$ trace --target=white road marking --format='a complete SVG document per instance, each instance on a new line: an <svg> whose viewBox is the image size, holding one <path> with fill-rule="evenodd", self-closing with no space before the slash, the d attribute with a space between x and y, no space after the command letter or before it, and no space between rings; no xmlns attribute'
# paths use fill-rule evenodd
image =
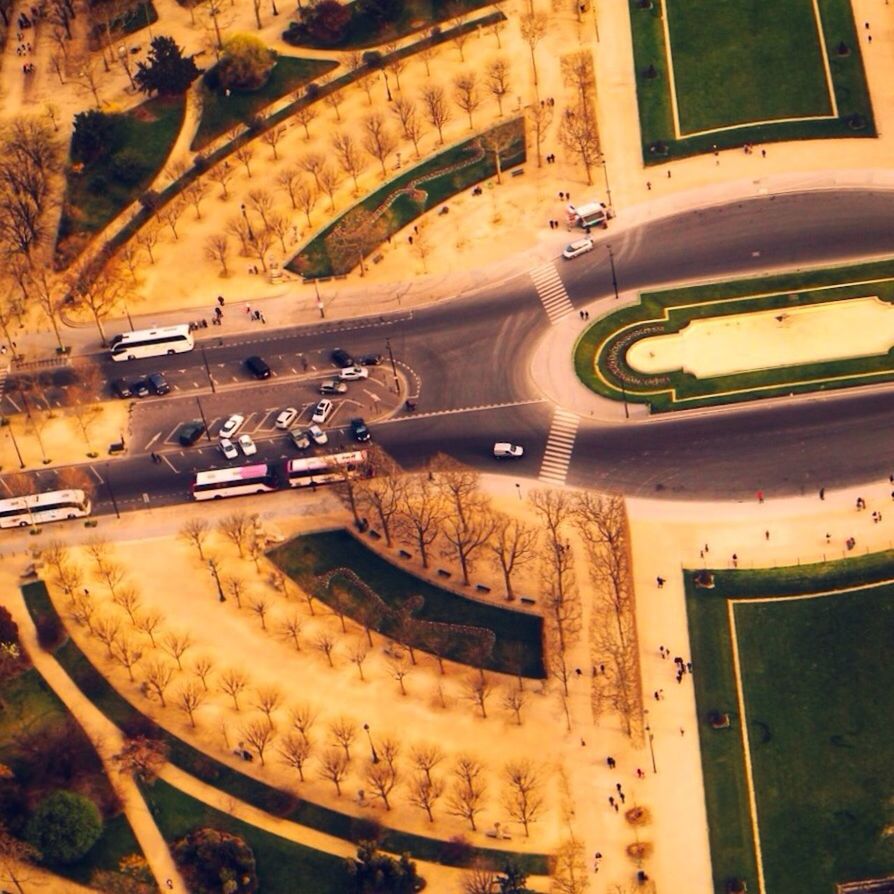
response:
<svg viewBox="0 0 894 894"><path fill-rule="evenodd" d="M576 415L557 409L554 413L539 476L539 480L564 486L576 438L579 420Z"/></svg>
<svg viewBox="0 0 894 894"><path fill-rule="evenodd" d="M531 277L551 324L555 324L574 310L565 289L564 284L553 263L550 263L528 271Z"/></svg>
<svg viewBox="0 0 894 894"><path fill-rule="evenodd" d="M145 445L143 449L146 450L150 448L155 442L157 440L161 437L162 432L157 432Z"/></svg>

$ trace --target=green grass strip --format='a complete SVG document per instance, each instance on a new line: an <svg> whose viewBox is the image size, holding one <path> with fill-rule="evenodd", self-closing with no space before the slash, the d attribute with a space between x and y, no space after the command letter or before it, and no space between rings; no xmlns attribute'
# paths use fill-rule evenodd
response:
<svg viewBox="0 0 894 894"><path fill-rule="evenodd" d="M158 727L159 732L168 745L170 762L211 785L264 811L348 841L357 842L368 834L368 824L357 818L305 800L298 800L291 794L245 775L200 751L175 735ZM480 859L496 867L502 867L508 859L517 863L531 875L548 874L548 857L543 854L522 854L497 849L470 847L461 854L450 842L386 828L380 841L383 848L395 853L409 852L413 858L450 865L466 865L469 859ZM125 731L145 729L156 724L118 693L92 664L70 636L54 653L59 663L85 695L117 726ZM56 614L43 580L23 585L22 590L29 611L36 622L42 615Z"/></svg>

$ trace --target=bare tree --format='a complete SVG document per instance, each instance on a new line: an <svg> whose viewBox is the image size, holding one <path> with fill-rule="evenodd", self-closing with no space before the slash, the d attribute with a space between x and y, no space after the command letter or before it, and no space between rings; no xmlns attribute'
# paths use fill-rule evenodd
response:
<svg viewBox="0 0 894 894"><path fill-rule="evenodd" d="M404 96L396 97L392 107L392 111L399 121L403 138L413 142L416 157L420 158L419 146L418 144L423 132L422 122L419 117L416 102Z"/></svg>
<svg viewBox="0 0 894 894"><path fill-rule="evenodd" d="M107 653L109 658L113 657L113 649L119 640L121 633L121 625L118 618L108 615L99 618L95 623L93 632L96 637L107 649Z"/></svg>
<svg viewBox="0 0 894 894"><path fill-rule="evenodd" d="M134 683L135 679L133 669L139 662L142 657L142 651L135 642L131 638L122 636L113 646L112 653L112 657L127 670L130 681Z"/></svg>
<svg viewBox="0 0 894 894"><path fill-rule="evenodd" d="M319 152L311 152L306 154L298 160L297 164L300 169L310 174L313 178L317 191L321 191L323 189L320 178L320 174L326 164L326 160L323 154Z"/></svg>
<svg viewBox="0 0 894 894"><path fill-rule="evenodd" d="M296 202L299 208L304 212L308 226L312 225L310 214L316 204L318 193L314 187L301 181L296 188Z"/></svg>
<svg viewBox="0 0 894 894"><path fill-rule="evenodd" d="M552 890L558 894L585 894L589 886L588 870L584 854L584 847L583 843L575 839L573 835L560 844L554 856L554 865L552 875Z"/></svg>
<svg viewBox="0 0 894 894"><path fill-rule="evenodd" d="M271 727L275 729L275 725L272 715L282 704L282 693L277 687L268 685L256 688L254 706L263 713Z"/></svg>
<svg viewBox="0 0 894 894"><path fill-rule="evenodd" d="M488 64L486 75L487 79L487 89L498 102L499 114L503 116L503 109L502 102L509 93L511 88L510 75L510 65L504 57L497 57Z"/></svg>
<svg viewBox="0 0 894 894"><path fill-rule="evenodd" d="M168 225L171 231L175 241L179 241L179 236L177 232L177 224L186 204L185 197L181 196L170 202L163 208L156 213L159 220Z"/></svg>
<svg viewBox="0 0 894 894"><path fill-rule="evenodd" d="M371 763L367 765L365 776L366 781L377 797L381 799L386 811L391 811L389 796L397 785L399 779L399 775L395 767L385 762Z"/></svg>
<svg viewBox="0 0 894 894"><path fill-rule="evenodd" d="M527 694L525 690L519 687L513 687L504 692L503 702L503 706L514 715L516 723L519 727L522 723L521 713L527 701Z"/></svg>
<svg viewBox="0 0 894 894"><path fill-rule="evenodd" d="M153 249L158 243L160 236L157 226L145 226L136 234L136 240L139 245L145 249L150 260L150 264L154 265L155 261Z"/></svg>
<svg viewBox="0 0 894 894"><path fill-rule="evenodd" d="M278 749L285 763L297 771L301 782L305 782L304 768L312 753L312 746L309 740L302 735L293 733L286 733L280 740Z"/></svg>
<svg viewBox="0 0 894 894"><path fill-rule="evenodd" d="M512 601L515 597L512 582L512 575L515 570L529 563L537 556L539 539L536 529L519 518L509 516L503 513L498 513L493 516L494 524L491 538L486 545L492 555L494 565L499 568L503 575L507 601Z"/></svg>
<svg viewBox="0 0 894 894"><path fill-rule="evenodd" d="M282 637L289 640L294 646L297 651L301 652L301 634L303 626L302 620L297 613L293 613L280 622L279 632Z"/></svg>
<svg viewBox="0 0 894 894"><path fill-rule="evenodd" d="M388 547L392 546L394 522L402 507L407 487L407 479L402 475L398 466L381 450L377 450L373 463L376 469L376 476L365 481L361 491L361 500L371 508L377 516Z"/></svg>
<svg viewBox="0 0 894 894"><path fill-rule="evenodd" d="M307 702L294 705L290 711L290 718L292 726L305 738L309 738L309 733L316 721L318 714L317 708Z"/></svg>
<svg viewBox="0 0 894 894"><path fill-rule="evenodd" d="M417 745L411 749L411 759L415 768L420 771L429 782L431 782L431 771L442 762L445 756L443 751L437 744L430 744Z"/></svg>
<svg viewBox="0 0 894 894"><path fill-rule="evenodd" d="M135 625L140 631L146 634L149 638L152 648L157 648L157 643L155 638L156 632L161 624L162 618L159 612L155 611L151 611L136 617Z"/></svg>
<svg viewBox="0 0 894 894"><path fill-rule="evenodd" d="M407 692L404 681L411 671L413 667L402 660L394 660L389 662L389 671L394 679L398 682L402 697L406 696Z"/></svg>
<svg viewBox="0 0 894 894"><path fill-rule="evenodd" d="M133 585L118 588L112 600L125 611L132 625L136 626L136 615L140 608L142 603L141 597L137 589Z"/></svg>
<svg viewBox="0 0 894 894"><path fill-rule="evenodd" d="M548 27L548 17L542 13L529 12L521 17L520 22L521 37L528 46L531 57L535 89L539 84L536 60L536 47L545 35Z"/></svg>
<svg viewBox="0 0 894 894"><path fill-rule="evenodd" d="M233 170L228 160L216 165L208 171L207 175L209 179L217 183L221 189L221 193L220 198L225 201L229 196L227 185L233 175Z"/></svg>
<svg viewBox="0 0 894 894"><path fill-rule="evenodd" d="M266 631L266 617L269 611L269 603L263 596L251 600L250 609L259 619L262 629Z"/></svg>
<svg viewBox="0 0 894 894"><path fill-rule="evenodd" d="M552 123L554 111L553 107L547 104L541 105L535 102L528 108L528 115L530 119L534 133L538 168L542 167L543 160L542 151L542 145L547 131Z"/></svg>
<svg viewBox="0 0 894 894"><path fill-rule="evenodd" d="M46 268L38 268L30 273L29 278L31 285L30 297L37 302L41 310L47 317L53 329L60 353L66 350L58 326L59 302L57 297L58 283L49 274ZM133 270L130 276L134 279Z"/></svg>
<svg viewBox="0 0 894 894"><path fill-rule="evenodd" d="M266 130L261 136L261 140L271 148L273 158L274 162L279 160L278 151L278 145L282 140L286 133L286 128L282 125L278 125Z"/></svg>
<svg viewBox="0 0 894 894"><path fill-rule="evenodd" d="M276 181L277 185L286 191L289 197L292 209L297 210L298 206L296 202L296 191L302 179L301 173L295 166L291 166L277 173Z"/></svg>
<svg viewBox="0 0 894 894"><path fill-rule="evenodd" d="M384 116L380 113L373 113L366 116L362 123L364 131L363 145L367 152L380 162L383 177L387 176L386 166L387 158L397 147L397 140L385 120Z"/></svg>
<svg viewBox="0 0 894 894"><path fill-rule="evenodd" d="M332 656L335 645L335 641L331 634L324 632L317 636L315 643L316 648L324 654L331 669L335 667Z"/></svg>
<svg viewBox="0 0 894 894"><path fill-rule="evenodd" d="M365 682L365 678L363 670L363 665L369 653L368 645L360 641L350 648L349 657L352 663L356 665L361 681Z"/></svg>
<svg viewBox="0 0 894 894"><path fill-rule="evenodd" d="M254 718L240 728L240 734L244 740L257 751L261 766L265 766L265 752L275 739L275 731L268 719Z"/></svg>
<svg viewBox="0 0 894 894"><path fill-rule="evenodd" d="M443 88L437 85L428 85L422 89L421 97L429 123L438 130L439 144L444 145L443 128L451 117L450 111Z"/></svg>
<svg viewBox="0 0 894 894"><path fill-rule="evenodd" d="M332 135L330 142L338 158L339 163L343 171L353 178L355 195L359 189L357 177L362 172L364 165L363 156L359 146L354 140L351 134L339 131Z"/></svg>
<svg viewBox="0 0 894 894"><path fill-rule="evenodd" d="M176 703L178 708L186 714L189 718L192 728L196 728L195 717L195 712L203 703L206 697L206 690L195 681L191 680L185 683L178 691L176 695Z"/></svg>
<svg viewBox="0 0 894 894"><path fill-rule="evenodd" d="M465 682L465 696L476 705L480 711L483 719L487 719L486 704L488 699L496 688L489 677L482 672L470 675Z"/></svg>
<svg viewBox="0 0 894 894"><path fill-rule="evenodd" d="M279 242L284 256L287 254L287 248L285 240L286 236L291 229L291 225L288 218L275 211L270 214L269 221L269 233L275 236Z"/></svg>
<svg viewBox="0 0 894 894"><path fill-rule="evenodd" d="M193 647L193 640L188 632L177 633L171 632L165 636L161 643L161 648L175 660L179 670L183 671L182 662L182 657L189 648Z"/></svg>
<svg viewBox="0 0 894 894"><path fill-rule="evenodd" d="M207 259L219 264L221 268L221 276L228 277L229 273L227 261L229 254L229 242L226 234L213 234L205 240L205 255Z"/></svg>
<svg viewBox="0 0 894 894"><path fill-rule="evenodd" d="M252 174L250 165L253 158L254 152L251 144L246 143L234 152L234 156L238 162L245 167L247 175L251 180Z"/></svg>
<svg viewBox="0 0 894 894"><path fill-rule="evenodd" d="M341 798L341 783L347 775L349 763L344 754L337 749L333 748L326 751L319 760L318 775L323 779L331 781L335 785L337 796Z"/></svg>
<svg viewBox="0 0 894 894"><path fill-rule="evenodd" d="M424 569L429 567L429 549L439 535L446 508L439 492L425 475L418 475L411 478L400 504L400 514L398 518L398 529L402 536L412 539L419 551Z"/></svg>
<svg viewBox="0 0 894 894"><path fill-rule="evenodd" d="M340 104L343 98L341 92L337 90L324 96L324 101L326 105L333 109L338 123L341 123L340 112Z"/></svg>
<svg viewBox="0 0 894 894"><path fill-rule="evenodd" d="M389 42L383 47L386 58L384 64L385 69L389 72L394 75L397 91L401 92L400 75L405 69L407 64L407 58L400 56L397 52L399 48L397 42Z"/></svg>
<svg viewBox="0 0 894 894"><path fill-rule="evenodd" d="M559 129L559 137L562 144L584 167L588 185L593 185L592 170L598 162L600 154L600 144L594 116L584 107L578 107L574 109L566 108L562 117Z"/></svg>
<svg viewBox="0 0 894 894"><path fill-rule="evenodd" d="M19 894L26 894L23 885L33 881L28 869L30 863L40 863L41 855L37 848L23 840L14 836L7 831L5 823L0 822L0 870L3 874L2 880L14 885Z"/></svg>
<svg viewBox="0 0 894 894"><path fill-rule="evenodd" d="M204 552L204 546L211 532L211 525L207 520L201 517L194 517L186 521L181 527L179 533L180 538L194 546L197 550L201 561L206 561L206 556Z"/></svg>
<svg viewBox="0 0 894 894"><path fill-rule="evenodd" d="M75 304L89 311L95 322L103 346L107 344L103 324L103 320L116 310L131 293L131 283L125 275L119 262L107 261L102 255L82 262L74 271L69 279L69 290Z"/></svg>
<svg viewBox="0 0 894 894"><path fill-rule="evenodd" d="M112 758L122 772L133 775L143 782L150 783L154 781L167 761L168 755L168 749L164 740L150 738L142 736L135 736L125 740L121 751Z"/></svg>
<svg viewBox="0 0 894 894"><path fill-rule="evenodd" d="M192 670L195 675L200 680L205 691L207 692L209 688L208 683L208 678L214 666L213 660L207 656L200 656L195 659L192 666Z"/></svg>
<svg viewBox="0 0 894 894"><path fill-rule="evenodd" d="M231 575L224 579L223 583L224 587L237 604L237 608L242 609L242 598L245 588L245 581L240 577L236 575ZM214 562L214 559L210 559L209 562Z"/></svg>
<svg viewBox="0 0 894 894"><path fill-rule="evenodd" d="M478 814L482 812L486 788L485 784L482 778L483 768L478 761L467 755L460 755L456 760L453 770L453 783L448 799L448 812L469 822L472 831L477 831L475 819Z"/></svg>
<svg viewBox="0 0 894 894"><path fill-rule="evenodd" d="M293 117L297 124L303 127L305 131L305 140L310 140L309 125L317 116L317 109L312 105L304 105L294 112Z"/></svg>
<svg viewBox="0 0 894 894"><path fill-rule="evenodd" d="M526 761L508 763L504 770L505 786L503 804L511 818L523 825L526 837L529 837L529 827L543 812L542 784L539 775L531 763Z"/></svg>
<svg viewBox="0 0 894 894"><path fill-rule="evenodd" d="M254 527L254 521L253 517L243 512L234 512L221 519L218 523L218 530L236 546L240 558L244 558L244 549Z"/></svg>
<svg viewBox="0 0 894 894"><path fill-rule="evenodd" d="M167 707L164 694L172 679L175 671L174 667L168 662L160 658L152 658L144 665L145 683L147 688L155 693L162 707Z"/></svg>
<svg viewBox="0 0 894 894"><path fill-rule="evenodd" d="M335 741L343 750L347 761L351 761L350 746L356 738L358 732L356 723L352 720L344 716L341 716L329 723L329 730L332 737Z"/></svg>
<svg viewBox="0 0 894 894"><path fill-rule="evenodd" d="M319 171L318 180L320 186L329 198L331 211L335 211L334 193L342 181L342 177L335 168L327 164Z"/></svg>
<svg viewBox="0 0 894 894"><path fill-rule="evenodd" d="M564 82L573 88L577 96L576 105L589 114L592 96L595 89L595 80L591 54L589 50L581 50L561 57L561 68Z"/></svg>
<svg viewBox="0 0 894 894"><path fill-rule="evenodd" d="M208 193L208 186L207 181L200 179L196 179L187 185L181 194L185 198L187 202L193 206L196 220L201 220L201 203Z"/></svg>
<svg viewBox="0 0 894 894"><path fill-rule="evenodd" d="M266 189L259 188L250 191L247 198L247 205L258 214L261 219L264 228L269 227L269 217L274 208L275 204L273 195Z"/></svg>
<svg viewBox="0 0 894 894"><path fill-rule="evenodd" d="M463 879L463 894L491 894L495 890L498 883L498 875L494 870L484 865L474 865L465 875Z"/></svg>
<svg viewBox="0 0 894 894"><path fill-rule="evenodd" d="M455 31L451 41L459 53L461 62L465 63L464 48L471 36L471 32L462 28L468 17L464 7L458 3L454 3L450 11L454 20Z"/></svg>
<svg viewBox="0 0 894 894"><path fill-rule="evenodd" d="M438 778L432 778L426 774L418 774L411 779L409 789L409 800L411 804L426 812L430 822L434 822L433 808L444 792L444 782Z"/></svg>
<svg viewBox="0 0 894 894"><path fill-rule="evenodd" d="M458 74L454 80L454 100L461 110L467 114L469 121L469 128L473 129L473 112L482 104L478 85L477 76L474 71L469 71Z"/></svg>
<svg viewBox="0 0 894 894"><path fill-rule="evenodd" d="M232 698L235 710L240 712L238 697L245 689L247 685L247 680L243 671L235 668L226 669L220 676L219 683L220 690Z"/></svg>
<svg viewBox="0 0 894 894"><path fill-rule="evenodd" d="M420 49L416 54L424 63L426 70L426 77L431 78L430 63L439 52L440 46L436 44L434 45L427 45Z"/></svg>

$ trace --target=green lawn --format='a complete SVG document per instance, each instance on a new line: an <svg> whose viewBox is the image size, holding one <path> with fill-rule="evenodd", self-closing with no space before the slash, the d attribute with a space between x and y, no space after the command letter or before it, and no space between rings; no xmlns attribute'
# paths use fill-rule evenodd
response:
<svg viewBox="0 0 894 894"><path fill-rule="evenodd" d="M339 64L334 61L306 59L288 56L279 56L268 81L260 89L253 91L232 90L228 97L225 90L219 87L209 87L207 78L203 88L203 103L201 119L191 146L192 151L201 150L216 138L236 125L247 123L264 108L335 68Z"/></svg>
<svg viewBox="0 0 894 894"><path fill-rule="evenodd" d="M682 369L650 377L634 370L626 363L626 353L636 338L681 331L691 320L769 309L784 311L793 307L874 295L894 304L894 261L884 261L843 267L642 293L639 303L612 312L593 323L580 337L574 349L574 365L581 380L596 392L612 398L647 403L653 413L747 401L795 393L831 390L894 380L894 349L879 355L772 368L700 379ZM598 363L602 378L594 374L594 363Z"/></svg>
<svg viewBox="0 0 894 894"><path fill-rule="evenodd" d="M849 0L818 0L823 33L818 33L812 0L658 0L645 9L639 0L629 0L634 42L634 55L644 159L649 163L750 143L838 136L875 136L874 122L859 44ZM666 10L682 138L676 139L673 125L670 76L663 14ZM833 114L823 63L823 49L828 59L838 112L835 118L815 117ZM811 116L815 120L785 121L785 119ZM731 130L685 136L727 127Z"/></svg>
<svg viewBox="0 0 894 894"><path fill-rule="evenodd" d="M307 277L318 277L346 273L355 267L358 261L354 255L332 258L327 239L336 227L358 209L373 213L383 205L393 194L438 171L475 158L476 150L474 138L452 147L406 170L336 218L305 245L286 267L292 271ZM399 195L382 215L379 242L366 250L367 256L389 237L426 212L442 203L457 193L496 174L493 152L486 152L481 159L419 183L420 193ZM500 153L503 172L524 162L526 158L523 118L516 118L492 129L506 129L511 135L512 144Z"/></svg>
<svg viewBox="0 0 894 894"><path fill-rule="evenodd" d="M826 115L832 113L812 0L737 0L733 3L708 0L664 0L670 36L681 132L685 134L725 126L763 120Z"/></svg>
<svg viewBox="0 0 894 894"><path fill-rule="evenodd" d="M66 172L66 193L59 233L57 250L70 259L78 255L91 236L100 230L143 193L165 163L182 125L185 106L183 97L150 99L133 110L119 115L121 145L115 150L132 152L142 169L142 175L133 183L123 183L112 175L107 160L88 165L78 173L70 165Z"/></svg>
<svg viewBox="0 0 894 894"><path fill-rule="evenodd" d="M886 832L890 825L891 775L894 747L887 719L894 715L894 670L889 659L894 649L894 587L882 585L829 597L737 603L735 614L767 894L814 894L833 891L835 883L889 875L894 857L894 843ZM693 655L701 743L716 892L721 892L726 878L744 876L750 890L758 890L743 761L740 717L737 708L727 615L727 590L758 591L757 581L746 572L717 572L714 591L698 590L687 579L687 606ZM891 554L886 554L867 564L858 560L781 570L778 583L770 571L760 572L767 594L787 591L816 592L835 581L878 578ZM732 728L714 731L706 721L709 710L729 711Z"/></svg>
<svg viewBox="0 0 894 894"><path fill-rule="evenodd" d="M229 832L243 838L249 845L254 853L260 890L266 894L343 894L346 889L343 868L344 862L341 858L312 849L264 831L208 806L159 780L150 786L143 786L143 793L162 834L168 842L172 842L196 827L207 826Z"/></svg>
<svg viewBox="0 0 894 894"><path fill-rule="evenodd" d="M315 585L313 578L337 567L348 567L390 607L398 611L412 598L422 596L422 606L411 613L413 618L444 624L469 626L493 631L496 641L492 654L484 666L506 673L515 673L521 661L520 671L526 676L541 678L545 675L542 650L542 619L538 616L469 599L433 585L383 559L344 530L299 536L270 553L269 557L304 587L310 588L325 601L330 597ZM463 652L464 634L461 627L454 627L449 638L426 644L423 624L419 631L412 627L409 631L389 630L385 632L399 639L401 632L417 649L439 644L442 657L470 663ZM363 618L363 603L367 597L358 590L353 594L354 602L342 603L348 615L359 620Z"/></svg>

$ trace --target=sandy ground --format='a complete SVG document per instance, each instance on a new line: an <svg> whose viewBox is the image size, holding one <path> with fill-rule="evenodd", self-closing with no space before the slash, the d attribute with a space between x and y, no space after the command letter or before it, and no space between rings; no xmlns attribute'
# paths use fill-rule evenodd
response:
<svg viewBox="0 0 894 894"><path fill-rule="evenodd" d="M894 307L874 296L783 310L767 310L694 320L678 333L649 337L633 343L626 357L633 368L646 373L658 373L682 369L701 379L754 370L885 354L894 342Z"/></svg>

